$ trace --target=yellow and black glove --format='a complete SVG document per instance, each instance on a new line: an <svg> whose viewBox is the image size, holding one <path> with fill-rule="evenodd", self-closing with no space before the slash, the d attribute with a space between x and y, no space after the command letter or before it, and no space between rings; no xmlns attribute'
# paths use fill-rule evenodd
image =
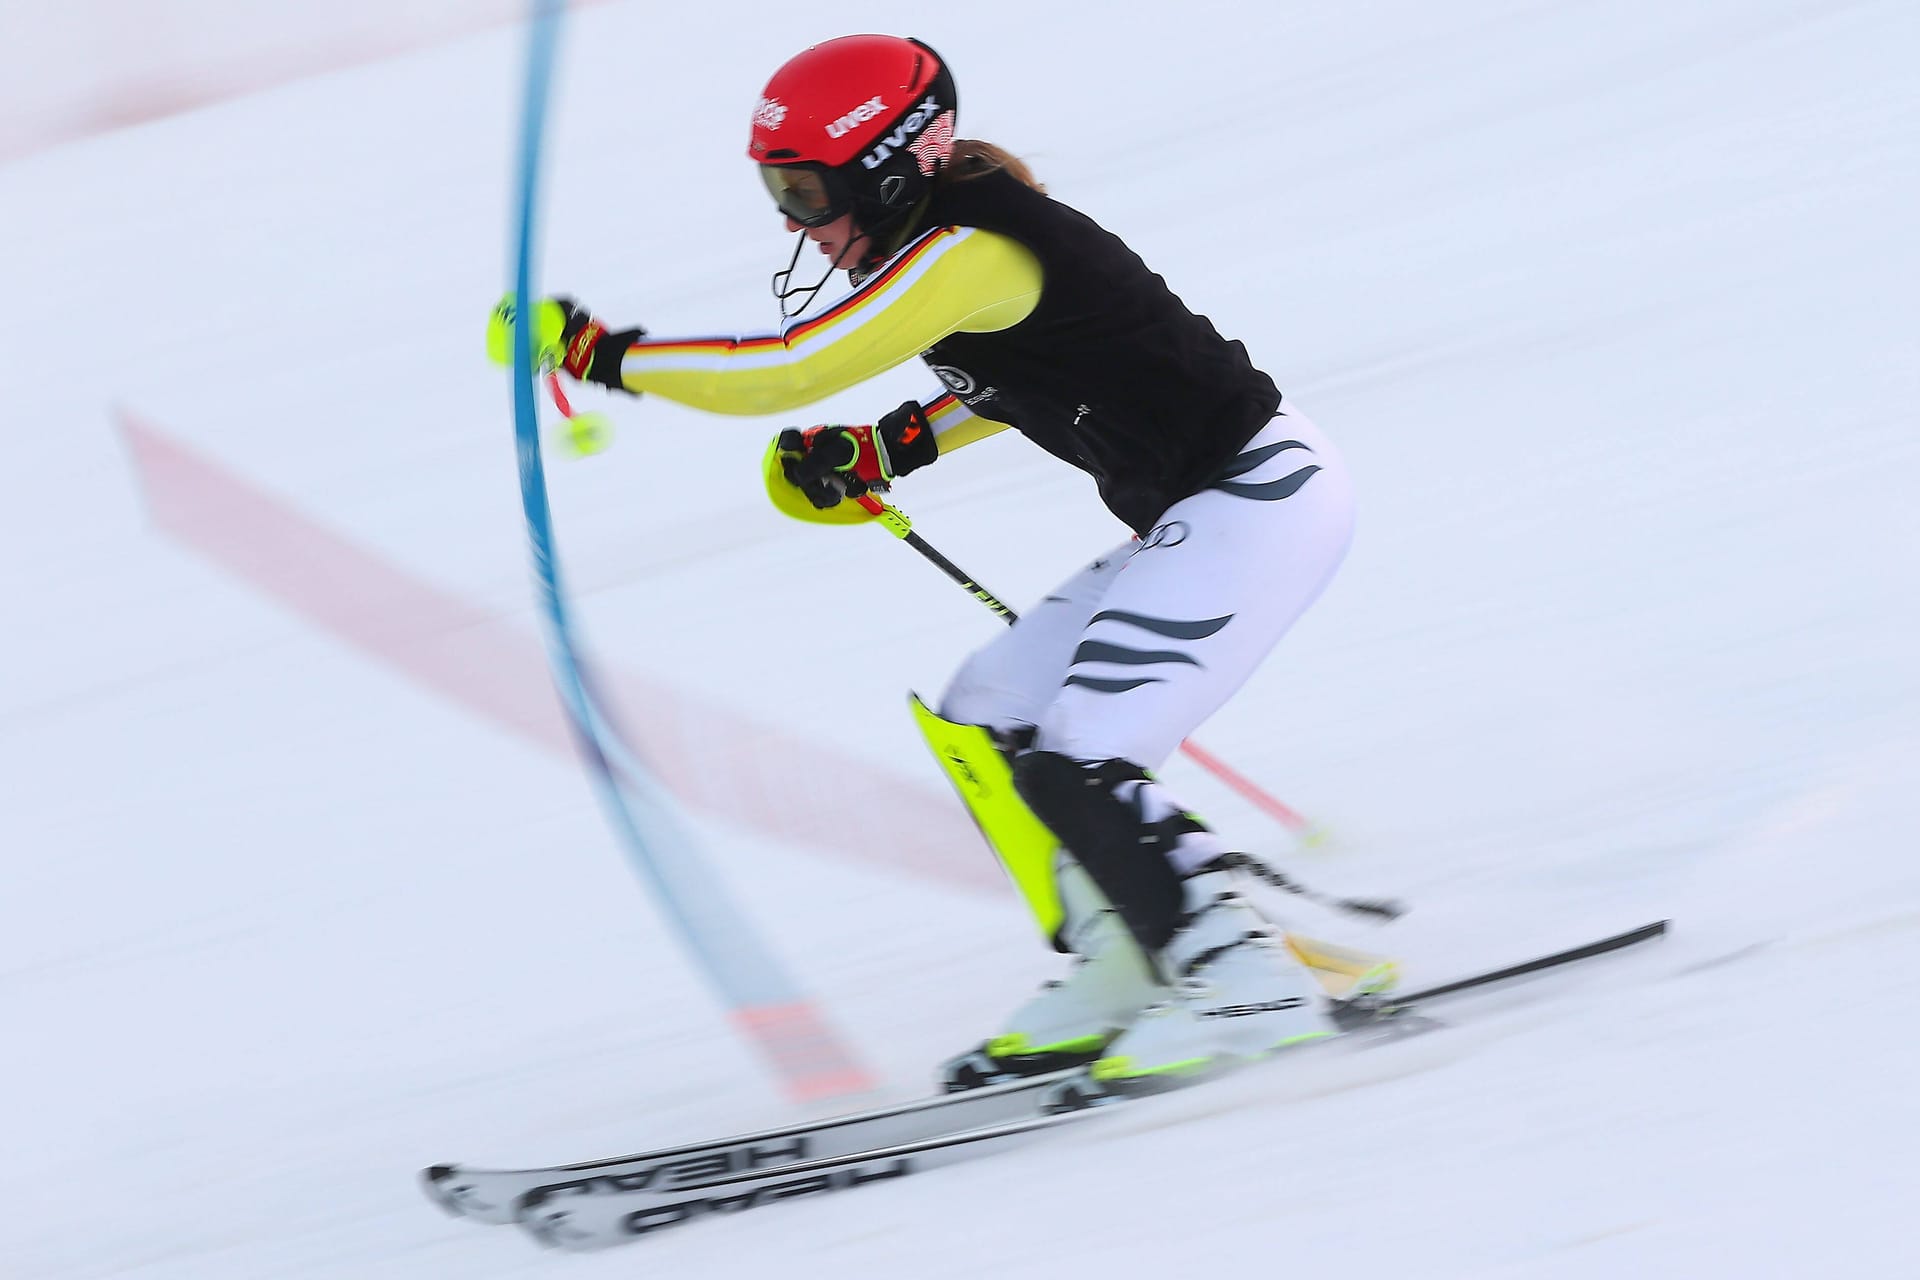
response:
<svg viewBox="0 0 1920 1280"><path fill-rule="evenodd" d="M775 445L784 478L802 493L814 508L824 510L836 506L845 498L858 498L877 488L885 491L896 478L935 461L939 449L921 404L909 400L873 425L823 425L804 430L792 428L781 431Z"/></svg>
<svg viewBox="0 0 1920 1280"><path fill-rule="evenodd" d="M623 389L620 364L627 349L647 332L641 327L611 332L585 309L568 297L554 297L536 303L531 318L535 363L542 369L561 369L577 380L595 382L611 388ZM510 293L497 304L489 319L487 339L489 357L498 364L511 365L515 298Z"/></svg>

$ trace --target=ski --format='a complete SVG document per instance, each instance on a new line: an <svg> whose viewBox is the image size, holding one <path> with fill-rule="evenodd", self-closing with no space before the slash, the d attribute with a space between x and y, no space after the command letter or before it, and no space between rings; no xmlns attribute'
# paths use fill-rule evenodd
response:
<svg viewBox="0 0 1920 1280"><path fill-rule="evenodd" d="M452 1215L489 1225L516 1222L519 1197L536 1188L589 1177L680 1185L915 1142L931 1136L993 1126L1033 1116L1038 1108L1031 1092L1074 1079L1083 1059L1027 1060L1011 1071L977 1051L949 1062L950 1077L944 1094L771 1131L575 1164L515 1169L474 1168L455 1164L437 1165L422 1171L426 1194ZM1378 960L1314 939L1289 933L1289 944L1334 993Z"/></svg>
<svg viewBox="0 0 1920 1280"><path fill-rule="evenodd" d="M1118 1091L1094 1081L1085 1069L1071 1068L964 1092L701 1144L572 1165L516 1170L487 1170L438 1165L423 1173L428 1194L452 1213L488 1223L517 1222L543 1244L570 1250L597 1249L629 1241L702 1217L884 1182L1006 1149L1127 1099L1194 1085L1221 1073L1157 1081L1151 1088ZM1418 1031L1437 1025L1415 1013L1415 1006L1518 979L1656 939L1668 930L1664 920L1568 949L1392 997L1363 997L1340 1004L1341 1035L1368 1029Z"/></svg>
<svg viewBox="0 0 1920 1280"><path fill-rule="evenodd" d="M422 1172L427 1195L451 1214L484 1223L503 1224L517 1221L521 1197L540 1188L578 1185L616 1191L689 1185L909 1144L939 1135L997 1126L1035 1116L1039 1091L1077 1075L1073 1068L959 1093L951 1093L790 1126L701 1143L574 1164L520 1169L487 1169L438 1164Z"/></svg>
<svg viewBox="0 0 1920 1280"><path fill-rule="evenodd" d="M703 1216L734 1212L777 1202L887 1182L1007 1149L1094 1113L1072 1110L988 1127L941 1134L917 1141L678 1187L630 1190L590 1178L538 1188L521 1197L519 1225L542 1244L573 1251L596 1250L638 1239Z"/></svg>

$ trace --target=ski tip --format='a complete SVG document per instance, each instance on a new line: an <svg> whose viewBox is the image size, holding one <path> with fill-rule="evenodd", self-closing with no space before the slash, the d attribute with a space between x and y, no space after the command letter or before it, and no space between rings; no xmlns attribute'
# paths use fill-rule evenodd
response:
<svg viewBox="0 0 1920 1280"><path fill-rule="evenodd" d="M464 1217L468 1215L453 1187L449 1185L458 1173L458 1166L441 1164L427 1167L420 1172L421 1187L431 1200L451 1216Z"/></svg>

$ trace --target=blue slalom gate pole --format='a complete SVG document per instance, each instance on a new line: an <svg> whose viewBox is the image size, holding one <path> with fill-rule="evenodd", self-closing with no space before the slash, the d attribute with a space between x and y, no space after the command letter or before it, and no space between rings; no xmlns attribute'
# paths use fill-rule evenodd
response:
<svg viewBox="0 0 1920 1280"><path fill-rule="evenodd" d="M663 786L623 743L599 704L570 621L556 549L540 444L538 379L531 323L542 151L564 0L533 0L518 161L516 226L512 244L511 290L515 299L512 351L513 409L520 487L548 658L553 680L604 814L665 923L724 1003L737 1028L760 1050L792 1096L809 1099L849 1095L871 1089L872 1080L738 910Z"/></svg>

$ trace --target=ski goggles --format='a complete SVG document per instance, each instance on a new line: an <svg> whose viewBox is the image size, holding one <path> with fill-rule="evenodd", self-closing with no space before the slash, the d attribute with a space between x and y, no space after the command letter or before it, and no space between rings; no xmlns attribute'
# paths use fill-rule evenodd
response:
<svg viewBox="0 0 1920 1280"><path fill-rule="evenodd" d="M780 212L804 227L820 227L829 224L848 211L851 203L836 175L824 167L759 165L761 175Z"/></svg>

